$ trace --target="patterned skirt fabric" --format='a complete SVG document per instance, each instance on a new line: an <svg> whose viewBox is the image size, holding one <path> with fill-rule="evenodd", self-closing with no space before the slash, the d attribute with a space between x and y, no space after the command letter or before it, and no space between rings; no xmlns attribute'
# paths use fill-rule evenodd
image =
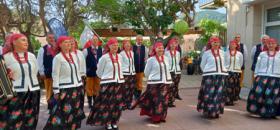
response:
<svg viewBox="0 0 280 130"><path fill-rule="evenodd" d="M18 92L16 96L11 99L10 99L3 101L2 99L0 106L0 130L35 130L37 125L39 113L40 97L40 90L36 90L38 91L26 92Z"/></svg>
<svg viewBox="0 0 280 130"><path fill-rule="evenodd" d="M198 112L202 112L205 116L210 117L217 117L220 115L218 114L223 114L224 110L224 94L225 80L226 76L222 75L211 75L209 76L203 76L201 86L198 97L198 103L197 108Z"/></svg>
<svg viewBox="0 0 280 130"><path fill-rule="evenodd" d="M121 88L123 87L123 84L117 83L108 83L106 84L101 84L99 94L96 98L95 101L93 108L91 110L87 120L87 124L97 126L103 126L109 124L117 124L120 118L123 107L123 103L122 92Z"/></svg>
<svg viewBox="0 0 280 130"><path fill-rule="evenodd" d="M125 84L124 82L122 89L123 93L123 101L124 107L122 108L126 109L130 107L132 103L133 99L134 92L136 89L136 76L134 75L129 75L131 76L126 75L124 76L125 80Z"/></svg>
<svg viewBox="0 0 280 130"><path fill-rule="evenodd" d="M264 76L257 76L255 79L253 87L250 91L247 102L247 111L254 114L259 115L262 117L268 118L277 116L277 111L279 107L280 95L279 91L280 87L280 78Z"/></svg>
<svg viewBox="0 0 280 130"><path fill-rule="evenodd" d="M229 73L228 77L227 75L226 84L226 88L225 86L226 92L226 97L225 95L226 99L225 100L226 104L231 105L233 105L233 102L238 100L239 98L239 94L241 89L240 82L240 75L241 75L240 73L230 72Z"/></svg>
<svg viewBox="0 0 280 130"><path fill-rule="evenodd" d="M175 100L175 97L179 95L178 92L179 94L179 84L181 77L181 75L180 74L176 74L173 72L171 72L171 75L173 83L170 85L169 90L169 104L173 104Z"/></svg>
<svg viewBox="0 0 280 130"><path fill-rule="evenodd" d="M50 116L44 128L44 130L66 130L77 129L80 127L81 123L81 122L85 117L84 111L81 108L81 90L83 87L79 86L81 87L70 88L60 89L59 97L54 106L50 112Z"/></svg>
<svg viewBox="0 0 280 130"><path fill-rule="evenodd" d="M169 96L168 92L169 88L170 85L166 84L148 84L147 87L146 91L143 93L137 102L138 102L141 108L140 116L141 115L146 115L150 117L151 117L152 121L155 122L165 122L166 116L167 116L168 104L168 100Z"/></svg>

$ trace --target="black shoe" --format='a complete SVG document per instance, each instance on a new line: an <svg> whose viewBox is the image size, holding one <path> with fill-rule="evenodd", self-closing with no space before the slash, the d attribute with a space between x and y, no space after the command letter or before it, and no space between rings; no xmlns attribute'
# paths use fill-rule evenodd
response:
<svg viewBox="0 0 280 130"><path fill-rule="evenodd" d="M179 95L175 97L176 99L181 100L182 100L182 99Z"/></svg>
<svg viewBox="0 0 280 130"><path fill-rule="evenodd" d="M168 108L169 107L173 108L171 107L177 107L172 103L168 104Z"/></svg>
<svg viewBox="0 0 280 130"><path fill-rule="evenodd" d="M87 96L89 109L92 109L93 105L93 100L92 96Z"/></svg>
<svg viewBox="0 0 280 130"><path fill-rule="evenodd" d="M136 90L134 94L136 100L137 99L141 96L142 91L140 90Z"/></svg>

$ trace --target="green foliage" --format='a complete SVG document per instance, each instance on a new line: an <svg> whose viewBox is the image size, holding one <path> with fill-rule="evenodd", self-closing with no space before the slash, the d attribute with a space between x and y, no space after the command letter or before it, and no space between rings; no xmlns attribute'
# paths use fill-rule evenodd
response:
<svg viewBox="0 0 280 130"><path fill-rule="evenodd" d="M193 59L197 59L200 55L200 51L197 51L193 50L188 52L188 57Z"/></svg>
<svg viewBox="0 0 280 130"><path fill-rule="evenodd" d="M0 38L0 45L3 46L4 44L4 40Z"/></svg>
<svg viewBox="0 0 280 130"><path fill-rule="evenodd" d="M174 27L174 31L177 33L181 34L181 35L185 33L189 30L189 26L188 26L187 22L186 22L182 20L175 22Z"/></svg>
<svg viewBox="0 0 280 130"><path fill-rule="evenodd" d="M96 11L94 12L98 15L109 19L111 23L116 24L120 24L124 22L124 15L122 11L122 5L123 7L122 1L118 0L97 0L93 2L92 2L91 6L91 10Z"/></svg>
<svg viewBox="0 0 280 130"><path fill-rule="evenodd" d="M199 26L204 32L204 34L202 34L200 38L196 41L196 48L201 50L203 46L205 46L209 39L212 35L216 35L220 36L220 33L226 31L226 27L225 27L220 23L216 21L207 19L204 19L200 21Z"/></svg>
<svg viewBox="0 0 280 130"><path fill-rule="evenodd" d="M41 42L40 44L39 40L36 39L34 35L33 37L31 34L30 38L31 44L34 50L34 53L37 54L39 49L40 49L41 45Z"/></svg>
<svg viewBox="0 0 280 130"><path fill-rule="evenodd" d="M165 29L171 24L175 21L175 14L180 10L179 6L174 3L163 0L154 1L150 0L141 1L141 2L134 0L130 0L125 2L125 4L123 12L125 13L126 17L126 21L136 28L145 28L150 27L153 31L154 35L159 31L161 31Z"/></svg>
<svg viewBox="0 0 280 130"><path fill-rule="evenodd" d="M91 22L90 25L93 29L105 29L110 27L110 24L108 23L103 22L105 21L98 21L94 22Z"/></svg>

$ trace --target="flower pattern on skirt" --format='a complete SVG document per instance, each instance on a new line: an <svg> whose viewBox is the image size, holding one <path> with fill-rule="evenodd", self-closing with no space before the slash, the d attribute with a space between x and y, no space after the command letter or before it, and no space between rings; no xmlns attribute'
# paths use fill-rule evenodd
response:
<svg viewBox="0 0 280 130"><path fill-rule="evenodd" d="M126 109L130 107L132 103L133 99L133 95L136 88L136 76L134 75L124 75L125 83L123 85L122 89L123 93L122 91L123 95L123 102L122 104L124 105L123 108Z"/></svg>
<svg viewBox="0 0 280 130"><path fill-rule="evenodd" d="M175 100L175 97L178 97L179 93L178 95L179 91L179 83L181 78L181 74L176 74L173 72L171 72L171 75L173 83L170 85L169 90L169 104L173 104Z"/></svg>
<svg viewBox="0 0 280 130"><path fill-rule="evenodd" d="M225 100L226 104L233 104L233 102L238 100L239 98L239 94L241 89L240 82L240 78L241 74L239 73L233 72L229 72L229 74L226 79L226 88L225 86L226 91Z"/></svg>
<svg viewBox="0 0 280 130"><path fill-rule="evenodd" d="M54 105L51 110L49 118L44 128L44 130L66 130L76 129L80 128L81 121L85 118L85 115L83 110L82 109L81 105L83 105L81 99L82 92L83 87L79 86L81 87L70 88L60 89L59 98Z"/></svg>
<svg viewBox="0 0 280 130"><path fill-rule="evenodd" d="M209 117L215 117L219 115L219 114L223 114L224 110L224 101L225 89L224 91L225 83L225 77L227 76L221 75L210 75L208 76L203 76L201 86L198 97L198 101L197 108L198 112L201 112Z"/></svg>
<svg viewBox="0 0 280 130"><path fill-rule="evenodd" d="M168 107L168 103L169 93L168 94L170 84L148 84L147 87L146 91L142 94L136 104L139 104L141 108L140 116L141 115L146 115L151 117L153 122L156 122L165 121L167 114Z"/></svg>
<svg viewBox="0 0 280 130"><path fill-rule="evenodd" d="M95 101L93 108L91 110L87 120L87 124L97 126L103 126L109 124L115 124L119 121L123 107L123 99L122 95L123 95L122 90L123 84L117 83L107 83L105 84L101 84L99 94L96 98Z"/></svg>
<svg viewBox="0 0 280 130"><path fill-rule="evenodd" d="M279 91L280 87L280 78L275 77L263 76L257 76L255 79L253 86L253 87L250 91L247 102L247 111L254 114L259 115L262 117L268 118L277 116L278 115L277 112L279 108L280 95Z"/></svg>
<svg viewBox="0 0 280 130"><path fill-rule="evenodd" d="M7 100L5 99L0 99L2 104L0 106L0 130L35 130L37 125L39 113L40 97L40 91L38 90L39 91L25 92L18 92L16 96L12 98Z"/></svg>

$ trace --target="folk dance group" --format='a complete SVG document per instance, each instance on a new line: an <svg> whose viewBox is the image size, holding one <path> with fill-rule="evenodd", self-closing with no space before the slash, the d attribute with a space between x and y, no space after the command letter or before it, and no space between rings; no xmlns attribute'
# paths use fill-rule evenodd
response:
<svg viewBox="0 0 280 130"><path fill-rule="evenodd" d="M181 65L180 67L181 56L180 47L176 38L171 38L165 48L162 42L159 41L154 44L148 58L147 54L148 50L142 43L143 39L141 35L136 36L136 45L132 46L129 40L122 41L122 48L119 49L117 38L110 38L103 48L98 45L98 38L94 37L88 42L89 47L83 49L83 51L78 50L78 45L74 38L66 36L60 36L55 42L54 35L50 33L47 37L48 44L42 47L37 54L37 60L33 53L28 52L28 44L26 36L22 34L12 34L7 37L1 58L7 67L9 72L8 76L12 79L14 92L16 92L16 96L10 99L1 99L0 112L0 130L35 130L37 125L39 112L40 96L40 89L37 74L44 80L49 111L49 117L43 130L62 130L79 129L81 126L81 121L86 118L84 111L84 97L87 96L90 109L90 113L86 122L88 125L99 126L104 126L106 130L118 130L118 123L123 111L127 109L134 109L137 105L141 106L140 115L145 115L151 118L152 123L157 123L166 122L168 107L175 107L175 99L180 99L178 92L178 87L181 76ZM237 35L235 40L231 41L227 52L223 52L220 48L221 40L217 37L210 37L207 48L202 57L201 66L203 73L201 88L199 92L197 110L203 114L207 118L217 118L224 112L224 105L233 105L238 100L239 96L242 72L244 69L244 60L243 55L247 53L244 44L240 44L240 35ZM257 45L252 52L254 61L252 67L255 74L255 78L254 85L248 97L247 110L251 113L267 118L276 117L279 107L280 93L279 95L280 81L280 57L277 41L266 36L262 37L262 44ZM147 85L146 90L142 92L143 88L142 83L144 75L147 80Z"/></svg>

